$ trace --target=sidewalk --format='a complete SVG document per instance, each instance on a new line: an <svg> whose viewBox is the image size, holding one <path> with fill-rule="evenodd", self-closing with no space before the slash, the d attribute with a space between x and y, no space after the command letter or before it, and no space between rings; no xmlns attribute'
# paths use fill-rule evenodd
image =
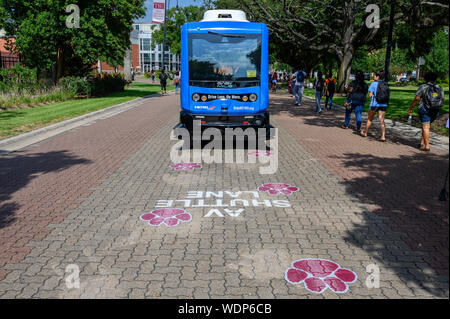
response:
<svg viewBox="0 0 450 319"><path fill-rule="evenodd" d="M349 194L353 194L361 203L372 206L370 210L364 213L366 222L355 226L351 236L371 236L377 234L379 247L373 246L364 240L356 241L348 237L357 246L365 249L379 260L401 260L404 249L390 248L394 243L383 237L383 232L371 220L377 216L383 218L385 225L395 232L400 234L410 249L424 253L426 263L414 265L421 270L428 263L437 273L448 276L449 228L448 202L439 202L438 195L443 186L449 163L448 152L448 141L435 136L432 153L424 153L417 149L417 129L411 128L403 124L393 123L389 125L386 144L375 140L378 133L376 126L371 131L374 137L364 138L351 130L344 130L339 127L345 118L341 107L338 111L324 112L321 116L314 112L314 100L306 98L302 107L294 106L290 96L272 96L272 117L278 124L286 129L321 163L338 178Z"/></svg>
<svg viewBox="0 0 450 319"><path fill-rule="evenodd" d="M160 94L152 94L123 103L111 106L107 108L54 124L6 139L0 140L0 155L7 154L21 149L40 142L51 137L55 136L82 126L88 126L100 120L106 119L146 103L149 99L163 96ZM174 92L172 91L168 91L168 95Z"/></svg>
<svg viewBox="0 0 450 319"><path fill-rule="evenodd" d="M279 129L278 171L271 175L260 175L259 164L202 163L202 168L191 171L177 171L172 168L171 152L179 141L170 141L171 132L179 117L179 99L173 96L154 98L142 105L95 123L57 135L29 148L0 157L0 298L240 298L244 299L303 298L448 298L448 204L435 200L442 182L441 174L448 166L448 155L439 149L431 154L423 154L403 141L382 143L370 138L365 139L337 126L343 114L335 111L318 117L312 111L312 103L306 100L303 108L294 107L289 98L271 97L272 124ZM358 275L345 293L335 293L329 289L318 295L286 280L286 272L294 260L317 258L333 261ZM169 206L185 210L192 217L175 227L152 226L140 217L173 200ZM284 183L297 187L292 194L270 194L259 188L265 183ZM66 285L67 265L79 267L80 289L73 289ZM370 264L380 268L380 287L373 289L366 285ZM237 213L226 213L235 195L249 202ZM200 192L205 199L186 199ZM271 205L281 199L285 206Z"/></svg>
<svg viewBox="0 0 450 319"><path fill-rule="evenodd" d="M399 121L394 121L389 119L385 119L387 137L389 140L389 135L394 135L402 139L419 144L422 133L421 129ZM449 137L440 135L433 132L430 133L430 146L447 152L449 154ZM333 103L333 112L345 114L345 108L341 105ZM373 133L379 131L379 123L376 117L370 130ZM287 90L280 90L281 94L273 95L276 96L292 97ZM315 107L315 99L304 95L303 97L304 101L307 100L314 105L310 107ZM368 113L363 111L363 123L367 122ZM350 124L355 126L355 117L353 112ZM342 122L336 123L340 127L343 123L343 119ZM294 98L292 98L292 103L294 106ZM328 114L325 110L323 114ZM325 103L322 99L323 105Z"/></svg>

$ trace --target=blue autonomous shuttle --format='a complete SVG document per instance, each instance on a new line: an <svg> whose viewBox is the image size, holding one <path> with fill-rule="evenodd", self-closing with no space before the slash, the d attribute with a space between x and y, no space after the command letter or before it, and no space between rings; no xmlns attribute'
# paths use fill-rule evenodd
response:
<svg viewBox="0 0 450 319"><path fill-rule="evenodd" d="M226 128L265 128L270 132L269 114L267 110L269 103L268 34L267 25L260 23L252 23L247 20L244 12L236 10L210 10L205 13L204 18L201 22L183 24L181 35L181 103L180 123L175 128L183 127L192 132L193 120L201 122L202 130L209 127ZM269 133L266 138L271 138Z"/></svg>

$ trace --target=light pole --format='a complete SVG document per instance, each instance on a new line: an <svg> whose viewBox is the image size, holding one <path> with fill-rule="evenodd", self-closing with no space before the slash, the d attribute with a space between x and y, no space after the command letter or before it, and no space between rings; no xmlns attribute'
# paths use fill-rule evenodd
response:
<svg viewBox="0 0 450 319"><path fill-rule="evenodd" d="M167 0L165 0L164 15L164 24L163 39L162 56L162 67L165 71L165 51L166 33L166 25L167 7ZM170 7L170 0L168 0L169 5Z"/></svg>
<svg viewBox="0 0 450 319"><path fill-rule="evenodd" d="M390 79L390 67L391 53L392 45L393 29L394 25L395 7L394 1L391 2L390 14L390 18L387 45L386 51L385 72L385 80L387 83Z"/></svg>

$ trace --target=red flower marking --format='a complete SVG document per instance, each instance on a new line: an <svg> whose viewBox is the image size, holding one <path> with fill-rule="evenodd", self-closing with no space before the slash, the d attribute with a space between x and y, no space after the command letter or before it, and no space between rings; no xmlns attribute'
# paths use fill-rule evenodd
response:
<svg viewBox="0 0 450 319"><path fill-rule="evenodd" d="M140 216L140 219L146 222L151 226L159 226L163 224L169 227L177 226L181 222L189 222L192 220L192 216L184 210L180 209L158 209Z"/></svg>
<svg viewBox="0 0 450 319"><path fill-rule="evenodd" d="M299 188L292 186L288 184L276 183L271 183L269 184L265 184L259 187L258 190L263 192L267 192L272 195L283 194L287 195L291 195L294 191L295 192L299 191Z"/></svg>
<svg viewBox="0 0 450 319"><path fill-rule="evenodd" d="M293 267L306 271L316 277L326 277L333 273L340 266L335 263L330 261L324 260L311 260L305 259L307 260L301 260L293 263Z"/></svg>
<svg viewBox="0 0 450 319"><path fill-rule="evenodd" d="M274 155L274 153L269 151L252 151L247 153L249 154L247 155L259 157L260 156L265 156L270 157L268 156Z"/></svg>
<svg viewBox="0 0 450 319"><path fill-rule="evenodd" d="M170 167L178 171L183 171L181 170L188 171L192 171L196 169L200 169L203 167L199 164L195 163L177 163L179 164L170 165Z"/></svg>
<svg viewBox="0 0 450 319"><path fill-rule="evenodd" d="M287 281L293 284L299 284L303 282L305 286L305 288L314 293L322 293L329 288L336 293L344 293L349 290L348 283L354 283L357 279L357 274L350 270L341 268L337 263L328 260L320 259L301 259L292 263L292 268L289 268L284 275Z"/></svg>

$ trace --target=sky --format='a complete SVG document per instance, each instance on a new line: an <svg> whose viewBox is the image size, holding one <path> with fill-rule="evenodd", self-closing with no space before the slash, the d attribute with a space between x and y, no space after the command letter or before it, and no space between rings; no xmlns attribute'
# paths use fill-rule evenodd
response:
<svg viewBox="0 0 450 319"><path fill-rule="evenodd" d="M152 14L153 0L147 0L146 3L147 9L147 13L146 17L142 18L137 21L151 21L152 19ZM203 4L203 0L178 0L178 5L181 7L192 5L195 5L199 6ZM168 8L172 8L176 6L177 4L177 0L167 0L168 4Z"/></svg>

